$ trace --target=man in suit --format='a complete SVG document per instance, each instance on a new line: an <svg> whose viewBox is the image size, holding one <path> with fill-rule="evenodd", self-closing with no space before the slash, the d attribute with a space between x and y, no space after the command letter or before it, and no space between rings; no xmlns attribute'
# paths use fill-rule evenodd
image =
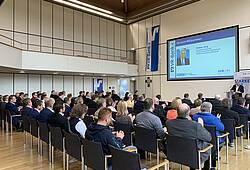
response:
<svg viewBox="0 0 250 170"><path fill-rule="evenodd" d="M27 98L23 100L23 104L24 106L21 110L21 112L22 116L26 116L30 117L31 113L33 109L32 106L32 102L30 98Z"/></svg>
<svg viewBox="0 0 250 170"><path fill-rule="evenodd" d="M33 110L31 111L33 112L31 112L29 117L36 119L37 119L40 113L43 108L43 102L41 100L37 100L34 104L33 106L34 106Z"/></svg>
<svg viewBox="0 0 250 170"><path fill-rule="evenodd" d="M193 104L189 97L189 95L190 94L186 93L185 92L184 97L182 100L182 103L186 103L191 109L193 106Z"/></svg>
<svg viewBox="0 0 250 170"><path fill-rule="evenodd" d="M244 107L245 100L243 100L245 99L241 97L237 100L237 104L232 107L231 110L232 110L238 113L239 114L244 114L248 115L248 120L250 120L250 111Z"/></svg>
<svg viewBox="0 0 250 170"><path fill-rule="evenodd" d="M237 94L238 94L239 97L242 97L242 95L244 92L244 86L240 84L239 80L235 80L235 83L231 89L231 91L232 91Z"/></svg>
<svg viewBox="0 0 250 170"><path fill-rule="evenodd" d="M53 108L54 112L50 118L48 122L51 126L55 127L59 127L67 131L69 131L68 120L64 115L63 112L65 111L65 107L64 105L59 103L60 104L55 104Z"/></svg>
<svg viewBox="0 0 250 170"><path fill-rule="evenodd" d="M54 98L51 98L45 101L45 107L40 113L37 118L37 119L39 122L43 122L47 123L48 121L54 113L53 106L55 102Z"/></svg>
<svg viewBox="0 0 250 170"><path fill-rule="evenodd" d="M71 102L71 98L66 97L64 98L65 106L65 110L64 115L65 117L69 117L72 110L72 108L70 106Z"/></svg>
<svg viewBox="0 0 250 170"><path fill-rule="evenodd" d="M190 63L189 58L187 58L187 50L186 49L182 49L180 52L180 55L177 59L177 66L189 65Z"/></svg>
<svg viewBox="0 0 250 170"><path fill-rule="evenodd" d="M187 104L183 103L185 104L181 104L177 109L178 116L177 119L167 121L167 130L169 135L192 139L196 139L198 142L198 147L199 149L203 149L207 147L212 138L210 133L200 124L196 122L189 120L188 119L190 108ZM209 157L209 152L205 152L204 154L201 154L201 163L204 163Z"/></svg>

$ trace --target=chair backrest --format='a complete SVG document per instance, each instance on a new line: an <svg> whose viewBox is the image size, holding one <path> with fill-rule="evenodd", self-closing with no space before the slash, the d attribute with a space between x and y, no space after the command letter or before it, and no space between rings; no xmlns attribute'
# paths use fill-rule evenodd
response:
<svg viewBox="0 0 250 170"><path fill-rule="evenodd" d="M82 159L81 155L82 150L81 146L82 146L80 139L80 137L79 136L75 134L69 133L63 130L63 133L65 137L65 145L66 153L78 160L81 161Z"/></svg>
<svg viewBox="0 0 250 170"><path fill-rule="evenodd" d="M32 135L36 137L38 137L38 125L37 120L33 118L29 118L29 120L31 128L31 135Z"/></svg>
<svg viewBox="0 0 250 170"><path fill-rule="evenodd" d="M135 126L135 145L137 148L137 149L150 152L156 154L157 152L157 146L158 148L157 141L157 135L155 131L154 130L141 127Z"/></svg>
<svg viewBox="0 0 250 170"><path fill-rule="evenodd" d="M140 163L140 158L139 154L132 152L130 152L118 149L113 147L114 146L109 146L112 157L112 170L141 170Z"/></svg>
<svg viewBox="0 0 250 170"><path fill-rule="evenodd" d="M101 144L96 142L90 141L86 139L81 138L84 148L84 153L83 151L85 165L86 165L92 169L99 170L104 170L105 168L105 159Z"/></svg>
<svg viewBox="0 0 250 170"><path fill-rule="evenodd" d="M128 124L120 123L116 121L112 122L114 123L114 131L118 131L122 130L124 132L124 136L123 140L122 140L125 145L127 146L132 145L132 141L131 136L132 125L130 124Z"/></svg>
<svg viewBox="0 0 250 170"><path fill-rule="evenodd" d="M206 125L204 126L208 132L210 132L212 139L210 143L213 144L212 153L215 151L218 151L216 150L217 148L217 139L216 132L216 128L217 127L213 126Z"/></svg>
<svg viewBox="0 0 250 170"><path fill-rule="evenodd" d="M196 169L200 168L199 167L198 152L197 146L197 142L195 139L191 139L173 136L167 135L166 145L167 159L172 162L178 163Z"/></svg>
<svg viewBox="0 0 250 170"><path fill-rule="evenodd" d="M5 109L4 112L5 118L6 116L6 121L10 123L11 112L10 111Z"/></svg>
<svg viewBox="0 0 250 170"><path fill-rule="evenodd" d="M93 124L95 121L93 117L94 116L85 115L83 120L87 128L92 122Z"/></svg>
<svg viewBox="0 0 250 170"><path fill-rule="evenodd" d="M63 136L62 131L60 127L56 127L50 126L49 127L51 134L51 145L60 150L63 151Z"/></svg>
<svg viewBox="0 0 250 170"><path fill-rule="evenodd" d="M23 124L23 130L30 133L30 125L29 118L26 116L22 116Z"/></svg>
<svg viewBox="0 0 250 170"><path fill-rule="evenodd" d="M88 110L87 114L90 115L94 115L94 113L98 110L95 108L88 108Z"/></svg>
<svg viewBox="0 0 250 170"><path fill-rule="evenodd" d="M228 132L229 134L229 139L231 140L235 139L235 120L233 119L221 119L221 120L224 125L225 132Z"/></svg>
<svg viewBox="0 0 250 170"><path fill-rule="evenodd" d="M240 123L245 126L243 128L244 133L248 132L248 128L247 130L248 124L248 115L246 114L239 114L240 119Z"/></svg>
<svg viewBox="0 0 250 170"><path fill-rule="evenodd" d="M44 122L39 122L38 120L39 129L39 133L40 139L48 144L49 144L49 131L48 124Z"/></svg>

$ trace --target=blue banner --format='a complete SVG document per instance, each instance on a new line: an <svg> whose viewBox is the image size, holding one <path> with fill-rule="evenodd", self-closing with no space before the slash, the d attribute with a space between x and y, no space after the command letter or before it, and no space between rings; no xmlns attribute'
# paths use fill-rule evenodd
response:
<svg viewBox="0 0 250 170"><path fill-rule="evenodd" d="M146 71L158 71L159 51L159 40L160 26L158 25L146 29Z"/></svg>

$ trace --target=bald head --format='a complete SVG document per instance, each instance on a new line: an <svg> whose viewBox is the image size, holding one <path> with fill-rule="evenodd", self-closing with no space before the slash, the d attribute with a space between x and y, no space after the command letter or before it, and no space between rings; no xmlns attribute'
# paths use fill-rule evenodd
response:
<svg viewBox="0 0 250 170"><path fill-rule="evenodd" d="M186 118L189 114L190 110L190 107L185 103L181 104L180 104L177 109L178 115L180 117Z"/></svg>

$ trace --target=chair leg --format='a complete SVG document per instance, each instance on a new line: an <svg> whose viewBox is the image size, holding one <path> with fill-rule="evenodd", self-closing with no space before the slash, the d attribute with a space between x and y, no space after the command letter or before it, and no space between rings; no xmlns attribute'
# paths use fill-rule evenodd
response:
<svg viewBox="0 0 250 170"><path fill-rule="evenodd" d="M43 156L43 141L41 140L39 140L40 144L40 155Z"/></svg>
<svg viewBox="0 0 250 170"><path fill-rule="evenodd" d="M51 146L51 163L54 164L54 146Z"/></svg>
<svg viewBox="0 0 250 170"><path fill-rule="evenodd" d="M10 131L12 135L13 130L13 126L12 121L13 123L12 117L10 117Z"/></svg>
<svg viewBox="0 0 250 170"><path fill-rule="evenodd" d="M242 134L240 138L241 138L241 150L243 153L243 147L244 143L243 138L243 127L241 130L241 134Z"/></svg>
<svg viewBox="0 0 250 170"><path fill-rule="evenodd" d="M37 141L37 143L38 155L41 155L40 150L40 138L38 136Z"/></svg>
<svg viewBox="0 0 250 170"><path fill-rule="evenodd" d="M159 164L159 159L160 155L159 148L157 148L157 164Z"/></svg>
<svg viewBox="0 0 250 170"><path fill-rule="evenodd" d="M66 154L66 170L69 170L69 156L70 155Z"/></svg>
<svg viewBox="0 0 250 170"><path fill-rule="evenodd" d="M237 146L238 148L237 141L237 131L235 129L235 154L237 157Z"/></svg>
<svg viewBox="0 0 250 170"><path fill-rule="evenodd" d="M228 142L229 144L228 140L229 140L227 135L226 140L226 162L228 165Z"/></svg>
<svg viewBox="0 0 250 170"><path fill-rule="evenodd" d="M218 165L218 170L220 170L220 156L219 143L219 137L217 140L217 160L218 164L217 167ZM211 156L211 155L210 154L210 156Z"/></svg>
<svg viewBox="0 0 250 170"><path fill-rule="evenodd" d="M24 131L24 146L26 146L27 142L27 133L28 132Z"/></svg>
<svg viewBox="0 0 250 170"><path fill-rule="evenodd" d="M33 149L33 135L31 135L31 149Z"/></svg>

